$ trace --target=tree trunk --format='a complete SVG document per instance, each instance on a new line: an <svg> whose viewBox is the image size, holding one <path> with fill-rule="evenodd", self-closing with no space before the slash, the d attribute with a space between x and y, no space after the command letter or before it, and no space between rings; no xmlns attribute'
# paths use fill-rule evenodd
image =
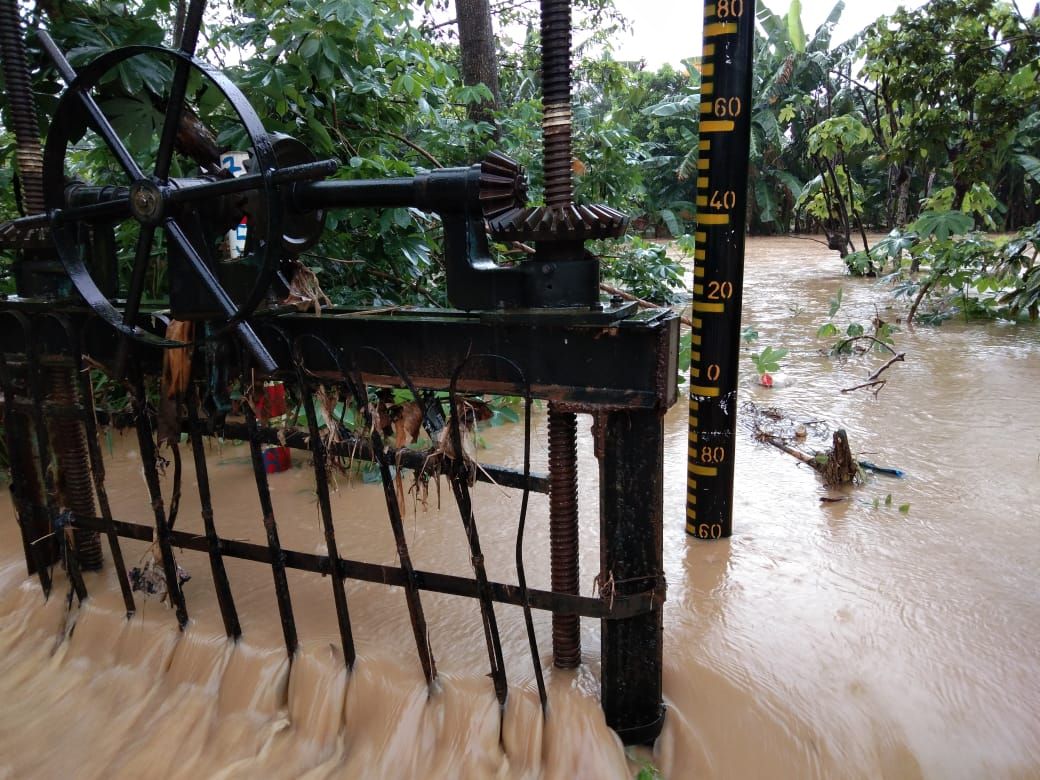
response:
<svg viewBox="0 0 1040 780"><path fill-rule="evenodd" d="M960 211L967 193L970 188L970 183L956 176L954 178L954 199L952 205L952 210L956 211Z"/></svg>
<svg viewBox="0 0 1040 780"><path fill-rule="evenodd" d="M483 84L490 90L494 100L469 104L468 109L469 118L474 121L494 122L493 112L500 106L500 95L497 59L495 53L495 42L489 0L455 0L461 54L463 82L468 86Z"/></svg>
<svg viewBox="0 0 1040 780"><path fill-rule="evenodd" d="M909 195L911 179L908 169L902 168L898 180L898 184L894 226L902 230L906 227L908 216Z"/></svg>

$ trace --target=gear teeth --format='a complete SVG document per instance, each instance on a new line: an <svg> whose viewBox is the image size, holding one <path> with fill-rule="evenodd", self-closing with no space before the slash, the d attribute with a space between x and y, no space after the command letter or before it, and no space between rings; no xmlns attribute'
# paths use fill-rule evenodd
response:
<svg viewBox="0 0 1040 780"><path fill-rule="evenodd" d="M524 207L527 199L527 184L525 170L515 160L497 151L489 154L481 164L480 187L479 199L485 219L492 220L503 214Z"/></svg>
<svg viewBox="0 0 1040 780"><path fill-rule="evenodd" d="M624 235L630 219L622 213L607 206L571 206L563 207L543 206L511 209L490 220L489 226L492 236L498 241L549 241L556 240L571 241L616 238Z"/></svg>

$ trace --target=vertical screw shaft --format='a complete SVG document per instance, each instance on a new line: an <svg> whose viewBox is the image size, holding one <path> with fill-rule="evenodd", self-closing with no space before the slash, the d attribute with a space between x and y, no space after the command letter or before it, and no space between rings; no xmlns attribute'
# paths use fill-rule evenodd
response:
<svg viewBox="0 0 1040 780"><path fill-rule="evenodd" d="M546 206L564 208L573 202L573 185L571 172L572 156L571 57L571 0L541 0L542 91L543 113L543 158Z"/></svg>
<svg viewBox="0 0 1040 780"><path fill-rule="evenodd" d="M51 419L51 434L52 446L58 466L61 502L76 515L91 517L96 515L91 473L84 427L80 420L70 417L61 416ZM53 404L71 408L79 402L72 368L67 366L52 366L47 369L48 398ZM100 536L96 531L76 530L74 535L79 566L84 570L97 570L102 568L103 558Z"/></svg>
<svg viewBox="0 0 1040 780"><path fill-rule="evenodd" d="M541 0L542 91L543 109L543 158L546 205L551 208L568 208L573 202L573 185L571 173L572 106L571 101L571 0ZM559 411L549 406L550 538L551 587L553 591L577 595L579 590L576 414ZM554 663L558 668L576 668L581 661L580 616L553 613L552 624Z"/></svg>
<svg viewBox="0 0 1040 780"><path fill-rule="evenodd" d="M550 489L550 546L551 588L555 592L577 595L579 590L577 463L577 419L575 414L558 411L550 406L548 421ZM559 668L576 668L581 662L580 620L578 615L553 613L552 630L554 664Z"/></svg>
<svg viewBox="0 0 1040 780"><path fill-rule="evenodd" d="M44 212L43 179L43 157L39 140L40 136L36 109L23 39L24 30L21 24L16 0L0 0L0 61L6 83L9 115L16 142L16 158L19 170L24 212L29 215Z"/></svg>

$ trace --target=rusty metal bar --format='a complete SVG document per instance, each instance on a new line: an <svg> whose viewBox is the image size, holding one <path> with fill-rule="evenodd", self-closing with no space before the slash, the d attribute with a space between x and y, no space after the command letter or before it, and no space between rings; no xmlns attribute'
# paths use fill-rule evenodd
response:
<svg viewBox="0 0 1040 780"><path fill-rule="evenodd" d="M660 583L656 588L615 595L613 599L557 594L547 590L529 589L527 600L532 608L544 611L565 611L610 622L632 618L657 610L663 597ZM340 559L339 568L343 576L355 580L405 588L407 576L400 567L344 559ZM414 570L416 587L421 590L468 598L479 598L478 584L475 579L419 570ZM269 565L273 562L272 551L265 545L230 539L219 539L219 547L223 556ZM285 568L327 575L332 574L328 556L283 548L281 555ZM502 604L521 607L526 602L521 588L514 585L490 581L488 587L491 599ZM208 553L208 541L197 533L175 530L170 532L171 541L177 548ZM121 537L151 542L153 536L153 527L114 519L114 527ZM101 518L75 518L75 523L84 528L102 530Z"/></svg>
<svg viewBox="0 0 1040 780"><path fill-rule="evenodd" d="M46 402L73 410L72 416L48 415L51 444L57 467L57 482L60 502L77 514L94 515L95 505L90 463L83 421L83 409L76 389L75 364L65 355L38 355L45 380ZM74 533L78 562L82 570L100 570L104 562L99 533L79 531Z"/></svg>
<svg viewBox="0 0 1040 780"><path fill-rule="evenodd" d="M329 559L336 562L339 558L333 521L328 480L328 462L325 442L319 430L313 396L301 361L296 361L296 368L298 386L307 419L311 452L319 507ZM342 647L347 667L352 668L356 659L356 655L343 577L337 571L330 577ZM330 428L336 423L332 420L326 420Z"/></svg>
<svg viewBox="0 0 1040 780"><path fill-rule="evenodd" d="M372 419L371 406L368 401L366 388L355 378L348 377L349 385L358 408L363 411L367 427L370 431L371 449L379 466L389 520L394 537L403 576L406 599L415 642L427 684L431 684L437 675L436 664L429 642L427 626L414 568L411 561L399 506L390 470L390 461L380 435ZM390 362L391 367L396 371L396 367Z"/></svg>
<svg viewBox="0 0 1040 780"><path fill-rule="evenodd" d="M84 370L78 350L74 350L75 373L78 378L79 390L82 407L82 421L86 435L86 443L94 489L101 515L105 525L104 532L108 540L112 558L128 618L135 614L136 608L118 536L112 525L112 515L105 485L105 476L103 459L98 441L97 427L93 412L93 393L88 372Z"/></svg>
<svg viewBox="0 0 1040 780"><path fill-rule="evenodd" d="M286 573L285 556L280 543L268 481L257 432L260 427L252 410L247 403L245 409L246 422L252 463L270 555L270 561L286 649L290 660L294 658L298 643L298 638Z"/></svg>
<svg viewBox="0 0 1040 780"><path fill-rule="evenodd" d="M548 453L550 477L550 507L549 518L551 585L553 591L574 594L579 593L579 534L578 519L577 418L574 413L561 410L550 403L548 417ZM552 637L554 664L557 668L568 669L577 668L581 662L580 618L576 615L554 612L552 620Z"/></svg>
<svg viewBox="0 0 1040 780"><path fill-rule="evenodd" d="M253 318L259 331L264 321L274 322L292 339L304 333L315 333L347 354L357 353L357 370L368 385L394 386L400 382L366 346L395 356L398 366L407 372L418 389L444 390L461 354L498 354L524 367L533 398L608 408L668 409L676 400L677 347L662 358L658 342L662 329L678 342L679 316L668 309L641 311L612 324L598 325L583 324L575 314L547 312L525 315L413 309L379 313L324 306L320 317L310 314L257 314ZM100 363L110 362L116 346L105 323L83 306L41 299L5 300L3 310L27 314L66 312L75 328L85 333L84 351ZM510 373L496 366L474 367L458 385L459 392L518 395L525 389ZM150 350L139 354L144 370L157 373L161 370L160 350Z"/></svg>
<svg viewBox="0 0 1040 780"><path fill-rule="evenodd" d="M72 585L72 589L81 604L88 595L83 577L76 545L76 528L71 525L61 525L60 519L54 533L59 534L59 545L62 551L62 556L69 580ZM72 591L68 597L68 602L71 607Z"/></svg>
<svg viewBox="0 0 1040 780"><path fill-rule="evenodd" d="M454 452L449 471L449 480L455 497L470 549L471 562L475 575L485 637L491 669L490 673L500 706L504 707L508 690L502 649L483 556L469 489L469 465L464 454L456 395L457 380L465 363L456 370L452 380L449 396L451 415L449 422L449 432Z"/></svg>
<svg viewBox="0 0 1040 780"><path fill-rule="evenodd" d="M4 433L9 463L11 496L22 538L28 574L37 574L45 597L49 597L52 584L48 564L39 546L33 543L40 537L50 537L50 530L37 512L36 503L43 503L40 487L40 482L33 450L31 430L33 424L31 414L18 412L13 406L13 400L18 392L13 374L4 354L0 349L0 381L5 399Z"/></svg>
<svg viewBox="0 0 1040 780"><path fill-rule="evenodd" d="M168 524L162 497L157 465L156 450L147 405L142 377L139 371L133 381L131 399L136 421L136 427L145 480L148 488L155 521L155 540L159 546L169 599L175 610L179 626L183 630L189 621L183 592L181 588L171 542L171 530Z"/></svg>
<svg viewBox="0 0 1040 780"><path fill-rule="evenodd" d="M238 639L242 632L233 596L221 552L220 541L215 527L205 450L203 440L203 429L197 413L198 395L194 382L189 382L187 404L187 423L194 459L202 516L214 585L223 622L227 636L234 640Z"/></svg>
<svg viewBox="0 0 1040 780"><path fill-rule="evenodd" d="M367 440L347 435L327 448L331 456L378 462L378 457ZM294 449L309 450L307 434L302 431L285 431L261 426L255 434L261 443L269 445L283 445ZM512 469L486 464L481 464L485 474L478 470L477 479L507 488L524 489L524 478L522 473ZM420 471L428 464L426 453L410 450L398 450L394 452L395 461L405 468ZM225 438L247 440L250 434L246 424L226 422L221 429ZM527 479L531 492L548 493L549 481L547 475L533 474Z"/></svg>
<svg viewBox="0 0 1040 780"><path fill-rule="evenodd" d="M44 483L44 500L51 531L56 537L65 531L59 527L59 511L55 504L57 497L57 490L51 465L51 456L46 425L43 413L43 374L38 345L31 332L27 351L26 382L32 406L32 418L39 461ZM64 538L60 538L58 546L62 551L69 579L77 596L81 602L88 596L74 554L70 557L68 553L69 546ZM34 544L43 543L48 537L35 540Z"/></svg>
<svg viewBox="0 0 1040 780"><path fill-rule="evenodd" d="M543 717L547 710L547 696L531 611L530 594L527 584L523 548L527 514L530 494L530 490L525 487L522 497L515 546L515 557L518 582L523 602L525 624ZM528 386L524 394L524 431L523 470L526 477L530 475L531 439L531 416L533 401ZM522 374L518 366L517 371Z"/></svg>
<svg viewBox="0 0 1040 780"><path fill-rule="evenodd" d="M601 597L610 599L653 588L664 602L663 530L663 412L626 411L602 415L603 444L600 454L601 566L598 580ZM654 610L625 620L603 622L601 637L602 704L608 726L614 729L626 744L649 744L659 735L665 717L662 696L663 640L662 604Z"/></svg>

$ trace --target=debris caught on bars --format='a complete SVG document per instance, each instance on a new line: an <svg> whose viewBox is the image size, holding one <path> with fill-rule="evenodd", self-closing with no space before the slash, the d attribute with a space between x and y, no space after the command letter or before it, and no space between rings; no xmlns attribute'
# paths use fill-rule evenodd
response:
<svg viewBox="0 0 1040 780"><path fill-rule="evenodd" d="M301 263L296 263L289 286L288 294L282 303L295 306L298 311L305 312L311 311L320 316L322 306L330 306L332 302L321 288L316 274L309 268Z"/></svg>
<svg viewBox="0 0 1040 780"><path fill-rule="evenodd" d="M477 457L477 423L491 419L493 412L487 402L477 397L460 396L456 398L455 410L460 426L460 439L462 446L462 457L466 466L467 480L471 488L475 483L478 470L482 471L492 485L497 485L480 464ZM413 482L407 492L413 496L413 504L427 507L430 480L434 480L437 491L437 506L440 507L440 477L443 472L444 459L454 460L455 452L451 431L454 423L450 420L436 435L436 440L427 452L422 468L413 470ZM395 417L392 407L386 420L393 425L395 420L412 419L405 414Z"/></svg>
<svg viewBox="0 0 1040 780"><path fill-rule="evenodd" d="M173 320L167 326L165 334L167 339L184 343L190 346L163 350L163 354L157 427L159 444L176 444L180 439L181 428L179 410L179 404L187 389L191 377L192 345L194 334L194 322Z"/></svg>
<svg viewBox="0 0 1040 780"><path fill-rule="evenodd" d="M142 565L133 567L127 574L132 590L150 596L158 596L160 603L169 602L169 596L167 582L160 551L156 542L151 547L142 557ZM191 575L180 565L176 563L176 574L179 586L182 586L191 579Z"/></svg>

